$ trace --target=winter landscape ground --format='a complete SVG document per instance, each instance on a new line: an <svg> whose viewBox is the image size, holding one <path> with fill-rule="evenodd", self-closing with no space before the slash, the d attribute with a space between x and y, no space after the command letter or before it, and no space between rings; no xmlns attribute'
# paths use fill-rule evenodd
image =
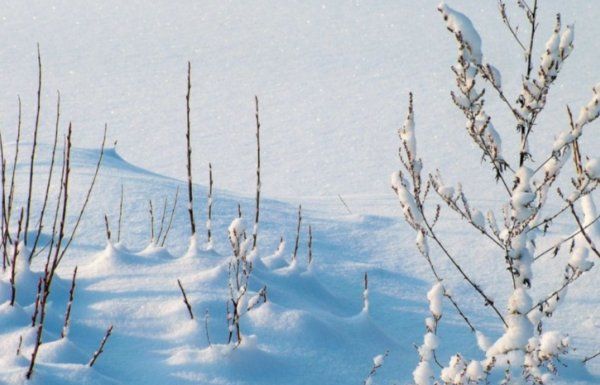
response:
<svg viewBox="0 0 600 385"><path fill-rule="evenodd" d="M600 245L600 221L594 222L598 190L599 122L593 120L600 96L597 39L600 8L594 1L538 1L537 28L532 57L535 78L546 57L558 74L543 101L531 97L544 111L536 118L528 148L532 170L542 164L542 185L529 185L526 170L518 168L520 141L512 113L495 93L492 72L476 65L490 63L502 73L501 89L511 105L518 105L527 65L523 52L503 22L496 1L451 1L439 11L439 1L359 2L106 2L35 1L5 4L0 32L5 43L0 50L0 125L6 169L2 191L7 205L17 143L20 99L22 113L12 215L3 247L5 266L0 277L0 384L420 384L438 382L474 385L492 355L498 362L488 383L600 384L600 357L588 359L600 351L600 301L596 245ZM492 169L504 159L490 154L482 161L482 149L495 148L495 135L502 136L502 154L515 170L505 170L513 226L529 217L533 202L543 201L543 210L525 225L532 237L521 241L516 230L496 234L486 214L491 209L501 224L507 191ZM479 113L471 122L488 135L476 145L464 122L477 103L468 89L459 110L449 94L464 92L450 67L457 66L457 38L465 82L476 71L478 89L486 85L485 112L494 119L492 128ZM186 146L188 60L191 64L190 138L196 235L190 239ZM260 103L260 222L255 228L256 150L255 94ZM543 332L533 331L539 320L522 314L567 282L555 313L552 298L542 304ZM528 22L517 1L507 1L507 12L520 37L528 43ZM420 194L413 193L422 158L423 191L430 172L433 176L424 219L418 215ZM28 261L37 232L50 166L54 171L43 227L30 265ZM58 265L40 321L47 266L69 244ZM560 209L571 199L577 216L566 209L545 233L529 230ZM18 223L21 208L28 209L29 176L33 175L28 242ZM441 211L434 230L463 272L463 277L427 227L439 203ZM213 172L211 243L207 243L209 161ZM38 80L38 42L43 65L38 134L35 138ZM60 171L69 158L68 207L61 222L64 176ZM57 155L52 162L58 89L61 97ZM69 325L64 327L75 266L77 271ZM501 360L539 364L543 372L512 366ZM554 253L553 245L580 230L578 219L584 230ZM241 344L237 344L235 303L239 297ZM447 297L456 301L478 333L473 332ZM41 340L30 379L26 379L39 333ZM553 50L551 38L560 11L562 24ZM467 221L447 202L469 207ZM481 46L466 20L452 8L469 16L481 39ZM578 173L572 158L577 145L583 169ZM574 50L564 42L575 24ZM414 118L408 113L409 91L414 95ZM408 170L400 176L399 147ZM443 280L437 286L427 258ZM72 232L84 203L86 208L73 238ZM458 182L468 199L468 206L459 199ZM528 329L533 337L514 348ZM64 144L72 123L72 148ZM486 307L478 288L494 301ZM35 141L37 150L31 174L31 152ZM541 164L552 152L555 163ZM545 198L543 183L553 183ZM298 205L303 214L298 233ZM101 148L106 123L106 146Z"/></svg>

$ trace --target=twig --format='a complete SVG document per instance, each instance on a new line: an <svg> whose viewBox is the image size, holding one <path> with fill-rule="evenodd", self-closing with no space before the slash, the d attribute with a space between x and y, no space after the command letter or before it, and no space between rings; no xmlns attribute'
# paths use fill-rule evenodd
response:
<svg viewBox="0 0 600 385"><path fill-rule="evenodd" d="M154 243L158 243L158 242L161 238L164 227L165 219L166 219L167 201L167 197L164 197L163 202L163 208L161 218L160 226L158 234Z"/></svg>
<svg viewBox="0 0 600 385"><path fill-rule="evenodd" d="M438 238L426 218L424 216L424 222L426 225L431 237L444 253L459 272L461 275L475 290L484 300L486 306L489 305L501 320L505 326L508 326L504 318L501 313L495 305L493 300L481 289L479 285L474 282L466 273L454 258L448 251Z"/></svg>
<svg viewBox="0 0 600 385"><path fill-rule="evenodd" d="M35 255L35 252L42 232L43 226L43 221L48 200L52 179L55 160L56 151L58 139L58 135L60 118L60 93L61 92L57 91L57 107L54 140L52 152L51 162L48 174L48 178L46 186L42 208L40 212L40 215L37 233L29 256L29 264L32 260Z"/></svg>
<svg viewBox="0 0 600 385"><path fill-rule="evenodd" d="M20 146L21 136L22 109L20 96L18 97L18 112L17 135L15 149L15 154L14 158L10 185L9 189L8 204L5 217L5 221L6 225L5 229L8 240L12 243L12 241L8 229L10 226L10 222L12 215L12 211L14 200L15 186L15 182L16 178L15 176Z"/></svg>
<svg viewBox="0 0 600 385"><path fill-rule="evenodd" d="M22 335L19 336L19 341L16 353L17 357L18 356L21 354L21 350L23 339Z"/></svg>
<svg viewBox="0 0 600 385"><path fill-rule="evenodd" d="M71 243L75 237L76 232L83 216L88 203L96 181L100 168L103 159L105 147L107 131L107 126L105 123L104 129L103 138L101 146L100 153L96 166L94 174L88 190L83 204L80 210L75 224L71 233L68 241L60 255L58 262L60 263Z"/></svg>
<svg viewBox="0 0 600 385"><path fill-rule="evenodd" d="M260 153L260 131L259 108L259 103L258 98L259 97L255 96L255 106L256 132L257 154L256 174L257 178L256 183L256 193L255 212L255 216L253 232L253 249L255 250L257 246L258 228L259 223L260 203L261 182L261 178Z"/></svg>
<svg viewBox="0 0 600 385"><path fill-rule="evenodd" d="M502 249L505 250L505 246L501 243L489 233L487 232L485 228L477 224L473 221L471 213L468 211L461 209L458 205L455 200L448 198L440 193L437 188L433 189L436 193L446 204L450 208L456 212L464 219L476 229L485 236ZM437 183L432 175L430 175L430 179L433 185L437 187Z"/></svg>
<svg viewBox="0 0 600 385"><path fill-rule="evenodd" d="M591 238L587 233L584 228L580 219L575 210L574 204L569 201L569 205L571 210L572 215L573 215L582 235L585 239L593 253L598 257L600 258L600 252L595 245L595 244Z"/></svg>
<svg viewBox="0 0 600 385"><path fill-rule="evenodd" d="M151 242L154 242L154 217L152 200L149 200L149 206L150 224Z"/></svg>
<svg viewBox="0 0 600 385"><path fill-rule="evenodd" d="M531 28L529 46L528 50L526 50L527 58L527 66L526 79L529 79L532 69L532 55L533 45L535 38L535 34L537 27L536 20L538 5L538 1L534 0L533 10L528 11L528 18L531 24Z"/></svg>
<svg viewBox="0 0 600 385"><path fill-rule="evenodd" d="M119 209L118 231L117 236L117 242L120 242L121 234L121 229L123 213L124 193L123 183L122 185L121 183L121 191Z"/></svg>
<svg viewBox="0 0 600 385"><path fill-rule="evenodd" d="M568 237L558 242L552 246L546 249L542 252L535 256L534 260L537 260L543 256L551 251L555 250L560 247L559 246L568 241L572 239L579 234L581 234L581 230L579 230L572 234ZM597 215L591 222L584 226L584 230L590 227L600 219L600 215Z"/></svg>
<svg viewBox="0 0 600 385"><path fill-rule="evenodd" d="M38 70L38 79L37 102L37 106L33 138L33 139L30 168L29 173L29 179L27 199L27 205L24 238L24 244L27 245L27 239L29 226L31 202L34 172L34 165L37 143L37 137L39 125L41 102L42 71L41 57L40 53L39 42L37 46Z"/></svg>
<svg viewBox="0 0 600 385"><path fill-rule="evenodd" d="M67 138L67 144L65 166L63 184L63 199L61 217L59 228L58 237L55 250L56 250L50 273L51 271L50 278L52 278L57 267L60 261L60 256L61 246L65 236L65 231L67 212L67 204L69 200L68 190L69 184L69 178L71 170L70 166L70 162L72 142L71 143L72 127L70 123ZM48 292L50 286L48 282L46 286Z"/></svg>
<svg viewBox="0 0 600 385"><path fill-rule="evenodd" d="M31 327L34 327L37 320L37 318L39 310L40 303L40 299L42 288L42 286L43 280L41 276L38 281L36 298L35 301L34 312L31 319L32 319Z"/></svg>
<svg viewBox="0 0 600 385"><path fill-rule="evenodd" d="M18 229L16 238L14 244L13 256L12 261L10 281L11 289L11 297L10 306L14 306L16 298L16 267L17 257L19 253L19 240L21 235L23 216L23 207L20 211L20 216L18 222Z"/></svg>
<svg viewBox="0 0 600 385"><path fill-rule="evenodd" d="M194 317L191 305L189 302L185 291L180 280L181 279L177 279L177 282L183 297L183 301L187 308L190 318L190 319L194 319Z"/></svg>
<svg viewBox="0 0 600 385"><path fill-rule="evenodd" d="M444 290L444 295L451 303L458 313L468 326L473 334L476 330L466 315L454 299L448 292L447 290ZM443 282L443 280L437 271L430 256L426 251L419 248L420 253L427 261L431 271L437 282Z"/></svg>
<svg viewBox="0 0 600 385"><path fill-rule="evenodd" d="M76 285L77 265L74 269L72 279L71 285L69 293L69 300L67 306L63 328L61 332L61 338L63 338L67 335L70 323L70 318L72 306L74 298L74 294Z"/></svg>
<svg viewBox="0 0 600 385"><path fill-rule="evenodd" d="M598 352L594 354L583 359L582 361L584 364L593 359L599 356L600 356L600 351L598 351Z"/></svg>
<svg viewBox="0 0 600 385"><path fill-rule="evenodd" d="M368 375L364 381L363 380L363 385L367 385L373 383L371 382L372 377L374 377L377 371L383 364L383 359L384 359L388 356L389 352L390 351L385 351L385 353L383 354L381 362L374 362L372 367Z"/></svg>
<svg viewBox="0 0 600 385"><path fill-rule="evenodd" d="M368 274L366 271L364 274L364 279L363 298L363 310L367 312L368 312L369 308L368 289Z"/></svg>
<svg viewBox="0 0 600 385"><path fill-rule="evenodd" d="M89 367L93 367L93 366L98 358L104 350L104 347L113 330L113 325L110 325L110 326L107 330L105 335L101 342L98 350L94 353L92 358L89 363Z"/></svg>
<svg viewBox="0 0 600 385"><path fill-rule="evenodd" d="M556 296L557 296L558 299L558 295L562 291L568 286L577 280L581 275L582 274L578 274L570 277L564 280L563 284L557 289L548 295L543 299L539 301L526 312L525 315L527 315L533 311L537 308L540 308L543 304L547 303L550 299Z"/></svg>
<svg viewBox="0 0 600 385"><path fill-rule="evenodd" d="M209 185L207 201L208 207L207 212L208 210L207 217L207 233L208 243L212 245L212 209L213 199L212 195L213 191L213 181L212 166L209 161Z"/></svg>
<svg viewBox="0 0 600 385"><path fill-rule="evenodd" d="M498 1L499 5L499 8L501 16L503 22L510 32L518 44L522 49L525 52L527 52L527 49L518 36L515 29L512 26L506 12L506 4L502 0Z"/></svg>
<svg viewBox="0 0 600 385"><path fill-rule="evenodd" d="M209 326L208 322L209 318L209 312L207 308L205 311L205 329L208 346L211 347L211 343L209 333Z"/></svg>
<svg viewBox="0 0 600 385"><path fill-rule="evenodd" d="M297 228L295 242L294 250L292 258L292 261L296 261L297 253L299 245L300 231L302 218L301 209L301 205L299 205L298 213Z"/></svg>
<svg viewBox="0 0 600 385"><path fill-rule="evenodd" d="M553 214L547 217L543 220L529 228L529 231L533 230L541 226L545 226L551 222L569 209L570 204L572 204L579 200L582 196L589 194L593 190L597 188L600 183L596 181L592 187L588 188L592 180L587 180L585 185L580 188L577 196L572 199L567 199L567 203L563 207Z"/></svg>
<svg viewBox="0 0 600 385"><path fill-rule="evenodd" d="M6 180L6 162L4 158L3 146L1 132L0 133L0 149L1 173L2 195L2 218L0 226L1 226L2 242L2 271L5 272L6 271L8 255L7 254L7 231L4 230L8 228L5 222L6 220Z"/></svg>
<svg viewBox="0 0 600 385"><path fill-rule="evenodd" d="M193 202L192 172L192 168L191 155L192 151L190 137L191 126L190 123L190 105L191 83L191 64L189 61L188 64L187 91L186 98L186 102L187 112L186 116L187 128L186 134L187 148L187 166L188 188L188 210L190 219L191 235L195 235L196 229L194 217Z"/></svg>
<svg viewBox="0 0 600 385"><path fill-rule="evenodd" d="M60 244L64 235L64 218L66 214L66 206L68 199L68 182L70 170L70 160L71 144L72 126L70 122L69 124L63 152L63 161L59 191L54 217L52 235L44 272L43 285L43 289L39 305L40 320L37 329L35 342L26 376L28 380L32 377L39 348L42 342L42 336L46 313L46 306L50 292L50 290L57 264L57 259L60 249ZM63 210L62 218L58 232L59 232L54 260L51 262L53 248L55 243L54 239L56 234L60 208L61 208L61 201Z"/></svg>
<svg viewBox="0 0 600 385"><path fill-rule="evenodd" d="M433 227L427 219L424 207L424 202L421 198L421 185L420 168L415 168L414 164L414 160L406 145L406 141L402 140L409 162L403 162L412 179L413 195L416 207L422 219L424 225L418 224L413 220L407 219L408 223L412 225L417 231L421 231L423 236L430 236L435 242L463 277L475 290L484 300L486 306L490 306L505 326L508 326L502 315L491 298L487 296L483 290L469 277L460 265L443 244L434 231ZM409 95L409 116L411 116L413 111L413 103L412 92ZM434 268L430 258L419 246L420 252L426 256L431 268ZM392 187L398 196L399 194L398 188ZM440 279L436 272L436 278ZM400 155L403 153L400 151Z"/></svg>
<svg viewBox="0 0 600 385"><path fill-rule="evenodd" d="M106 214L104 214L105 227L107 239L109 242L111 239L111 232L110 230L108 218Z"/></svg>
<svg viewBox="0 0 600 385"><path fill-rule="evenodd" d="M178 199L179 189L179 187L177 187L175 196L169 220L168 225L165 231L162 242L161 243L161 247L164 246L168 236L168 234L171 228Z"/></svg>
<svg viewBox="0 0 600 385"><path fill-rule="evenodd" d="M313 259L312 240L313 240L312 233L312 227L310 224L308 227L308 265L311 265Z"/></svg>
<svg viewBox="0 0 600 385"><path fill-rule="evenodd" d="M341 202L344 206L348 212L348 213L352 215L352 212L349 207L344 200L340 194L338 194L338 198L339 198Z"/></svg>

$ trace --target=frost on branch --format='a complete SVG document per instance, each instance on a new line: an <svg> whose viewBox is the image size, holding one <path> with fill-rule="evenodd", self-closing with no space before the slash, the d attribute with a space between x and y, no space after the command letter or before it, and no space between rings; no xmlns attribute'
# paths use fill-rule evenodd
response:
<svg viewBox="0 0 600 385"><path fill-rule="evenodd" d="M458 48L457 60L453 67L457 89L451 92L452 101L465 116L467 134L482 152L482 160L491 164L497 183L502 183L507 197L497 208L488 208L485 214L472 206L460 183L446 184L438 170L422 182L422 162L418 157L411 95L408 115L399 133L401 144L399 155L404 169L392 175L391 185L399 200L406 222L416 231L416 247L428 264L437 282L428 295L432 317L426 320L427 330L422 345L418 348L420 361L412 376L417 385L430 384L437 379L443 384L489 384L491 380L502 377L500 384L547 384L557 372L560 356L570 352L570 340L561 330L544 330L544 320L552 315L565 297L569 286L594 266L590 256L600 254L595 243L600 234L595 222L598 218L592 194L600 184L600 160L582 156L578 141L582 139L583 127L600 116L600 85L593 88L593 96L575 118L568 107L568 127L556 138L548 158L538 161L530 155L530 140L539 115L546 106L546 98L565 61L573 51L574 26L562 26L560 15L556 17L553 30L537 60L532 55L538 23L538 1L530 7L526 1L520 0L519 4L529 23L528 48L521 39L519 28L513 28L508 19L504 2L500 1L500 11L503 21L524 52L527 65L520 79L522 87L517 97L505 96L500 69L484 62L480 35L466 16L442 3L438 8ZM482 235L485 242L495 244L498 259L505 262L512 284L506 289L509 299L505 310L501 312L492 299L465 270L436 232L435 226L441 216L440 204L431 211L426 203L429 190L436 193L443 203ZM433 242L437 251L446 256L461 277L481 296L502 322L503 333L490 342L480 331L476 331L457 303L444 289L430 250L429 241ZM533 299L530 289L534 284L534 262L548 253L537 251L539 239L547 236L554 220L570 210L578 230L548 250L558 254L561 244L570 241L568 260L558 288L538 300ZM475 334L480 348L486 355L481 361L469 361L457 352L438 375L432 363L439 364L434 354L438 344L436 331L441 312L441 297L447 297ZM486 91L485 86L491 87L501 101L509 108L520 142L515 148L502 148L503 140L484 108ZM573 188L566 193L557 188L557 196L551 196L553 185L571 157L575 164L576 175L571 179ZM554 197L559 198L559 209L549 213L547 202ZM512 165L509 158L516 154L516 163Z"/></svg>
<svg viewBox="0 0 600 385"><path fill-rule="evenodd" d="M490 118L483 109L485 89L479 90L476 86L476 79L479 74L490 80L499 90L501 86L501 75L498 69L490 65L482 66L483 57L481 47L481 38L471 22L466 16L443 3L437 7L443 17L447 27L453 34L458 45L458 54L457 63L451 68L456 77L458 93L451 92L452 99L455 104L464 114L467 120L466 127L468 133L474 141L483 151L483 157L490 160L496 171L496 175L498 179L506 167L502 154L502 145L500 136L492 123Z"/></svg>
<svg viewBox="0 0 600 385"><path fill-rule="evenodd" d="M474 64L481 64L482 58L481 43L481 39L478 33L475 29L470 19L463 14L452 9L444 3L442 3L438 6L438 10L441 12L446 23L446 27L454 34L459 44L459 48L465 60Z"/></svg>
<svg viewBox="0 0 600 385"><path fill-rule="evenodd" d="M436 334L438 321L442 318L442 298L444 294L443 286L438 281L430 290L427 296L430 304L429 306L432 317L428 317L425 321L426 327L426 333L423 338L423 343L418 349L420 359L419 363L413 372L413 379L416 385L429 385L434 375L431 361L434 359L434 353L439 344L437 335Z"/></svg>
<svg viewBox="0 0 600 385"><path fill-rule="evenodd" d="M383 366L385 359L389 353L387 350L384 354L380 354L374 357L373 360L373 365L368 375L363 382L363 385L373 385L374 381L374 377L379 369Z"/></svg>
<svg viewBox="0 0 600 385"><path fill-rule="evenodd" d="M228 341L230 344L235 339L237 345L241 344L243 336L242 335L240 322L243 315L267 301L267 289L265 285L256 293L252 297L248 298L249 283L253 267L252 261L249 258L249 251L254 250L252 247L252 238L246 236L244 223L242 218L238 217L233 220L228 228L229 238L233 253L229 261L228 278L229 293L230 297L227 303L227 319L229 332Z"/></svg>

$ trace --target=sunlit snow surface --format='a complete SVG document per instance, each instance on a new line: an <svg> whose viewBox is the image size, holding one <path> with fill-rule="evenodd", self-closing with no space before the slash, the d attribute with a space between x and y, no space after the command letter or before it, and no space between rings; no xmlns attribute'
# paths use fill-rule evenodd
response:
<svg viewBox="0 0 600 385"><path fill-rule="evenodd" d="M62 90L62 130L71 119L74 126L72 221L93 172L104 122L109 124L109 143L118 140L117 150L107 151L101 174L80 231L60 270L52 301L46 342L58 340L73 266L80 268L69 338L43 345L33 384L337 384L360 383L368 373L376 355L391 351L374 383L407 383L419 357L412 346L421 342L428 309L425 296L433 279L414 246L414 235L401 219L401 212L389 187L389 174L397 168L397 130L404 118L409 89L415 92L416 133L427 171L440 167L448 183L462 182L481 212L498 204L501 192L488 169L480 166L478 150L469 145L462 116L450 102L449 91L454 84L449 66L455 59L455 46L432 2L322 4L317 2L240 4L179 2L150 5L140 2L71 3L67 1L6 4L0 31L4 44L0 53L2 130L10 143L16 128L16 93L23 98L25 141L29 147L34 114L36 72L35 43L40 41L44 70L41 143L35 196L41 199L55 109L55 89ZM268 303L251 312L243 322L244 344L235 351L221 345L226 341L227 257L230 253L227 229L240 201L244 214L252 213L254 184L254 134L253 95L261 98L264 195L280 198L263 200L258 250L264 258L275 253L281 234L286 238L286 250L268 267L256 267L250 288L268 287ZM565 23L577 22L575 47L548 99L549 103L535 133L534 155L547 153L557 133L566 127L565 103L577 108L586 102L600 75L595 69L598 8L593 2L551 2L542 3L540 50L552 27L554 12L562 11ZM215 171L215 251L184 258L190 241L183 182L171 179L185 176L185 73L187 59L193 62L192 139L199 223L205 223L207 164L211 160ZM501 255L448 212L438 229L468 271L499 304L506 304L510 283ZM517 95L522 68L517 47L501 24L494 2L451 2L452 6L471 17L482 38L483 56L501 70L506 93ZM572 335L576 358L593 353L600 345L597 271L593 270L570 289L569 298L548 323ZM15 355L20 335L30 345L35 333L27 327L33 308L25 298L21 307L0 306L0 382L21 383L28 361ZM477 327L493 338L502 332L492 313L455 274L449 263L435 253L444 278ZM457 347L470 358L480 357L475 338L446 304L440 327L439 359L445 363ZM165 196L171 201L178 186L182 190L173 228L165 248L147 248L150 236L148 198L159 208ZM313 225L314 267L305 272L307 234L303 226L298 269L285 269L292 253L297 204L305 208L304 225ZM559 286L566 255L540 261L535 268L534 299ZM503 105L491 103L488 107L507 150L519 140ZM103 216L108 213L115 234L121 184L126 192L121 245L106 247ZM559 368L564 383L596 384L600 381L574 360ZM110 323L115 331L93 371L85 366ZM583 153L598 156L598 125L590 127ZM198 320L190 322L176 280L185 286ZM369 314L362 313L362 273L369 272ZM557 231L572 231L567 217L558 221ZM206 309L212 347L208 350L204 320ZM24 192L26 164L17 172ZM600 373L598 360L587 365L591 373ZM543 244L548 245L561 234L554 233ZM41 261L34 262L33 271L41 271Z"/></svg>

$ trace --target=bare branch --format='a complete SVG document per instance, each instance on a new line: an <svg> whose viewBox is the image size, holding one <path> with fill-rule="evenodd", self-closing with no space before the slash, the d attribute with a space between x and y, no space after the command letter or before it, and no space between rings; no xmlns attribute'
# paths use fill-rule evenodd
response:
<svg viewBox="0 0 600 385"><path fill-rule="evenodd" d="M208 200L207 205L208 206L207 211L207 238L208 244L212 244L212 217L213 195L213 180L212 165L213 164L209 163L209 184L207 200Z"/></svg>
<svg viewBox="0 0 600 385"><path fill-rule="evenodd" d="M123 213L124 199L124 191L123 184L121 184L121 192L120 197L119 212L118 229L117 238L117 242L120 242L121 236L121 230Z"/></svg>
<svg viewBox="0 0 600 385"><path fill-rule="evenodd" d="M19 240L21 235L23 216L23 208L21 208L18 222L18 226L17 235L15 239L13 248L14 248L13 252L13 256L11 264L11 272L10 279L11 291L11 295L10 306L14 306L16 298L16 270L17 258L19 254Z"/></svg>
<svg viewBox="0 0 600 385"><path fill-rule="evenodd" d="M584 358L582 361L584 364L593 359L599 356L600 356L600 351L598 351L598 352L590 356Z"/></svg>
<svg viewBox="0 0 600 385"><path fill-rule="evenodd" d="M161 248L165 243L167 239L169 232L171 228L178 199L179 191L179 187L177 187L175 196L170 216L167 228L166 229L161 244Z"/></svg>
<svg viewBox="0 0 600 385"><path fill-rule="evenodd" d="M188 298L180 280L181 279L177 279L177 282L183 297L183 301L187 308L190 318L190 319L194 319L194 317L191 305L188 300Z"/></svg>
<svg viewBox="0 0 600 385"><path fill-rule="evenodd" d="M72 230L68 241L60 255L58 262L62 261L62 257L63 258L71 243L75 237L76 232L80 223L90 199L102 162L104 154L107 132L107 126L105 123L104 129L103 138L101 146L100 153L92 180L88 189L85 197L84 202L80 210L75 224Z"/></svg>
<svg viewBox="0 0 600 385"><path fill-rule="evenodd" d="M33 141L30 165L28 190L27 199L27 206L25 223L24 242L25 246L27 244L27 240L29 225L31 203L34 172L34 166L37 143L37 137L39 125L41 102L42 73L42 68L39 42L37 46L38 70L38 79L37 102L37 106L34 130Z"/></svg>
<svg viewBox="0 0 600 385"><path fill-rule="evenodd" d="M196 231L195 221L194 217L193 200L192 165L191 156L192 152L190 134L191 129L190 120L190 106L191 84L191 64L189 61L188 64L187 91L186 98L186 107L187 115L186 113L187 123L186 139L187 143L187 166L188 188L188 210L190 219L191 235L195 235Z"/></svg>
<svg viewBox="0 0 600 385"><path fill-rule="evenodd" d="M260 153L260 130L259 109L259 105L258 98L259 97L255 96L255 103L256 111L255 109L256 129L257 153L256 175L257 177L256 191L255 214L253 233L253 249L256 249L257 245L258 230L260 209L261 178Z"/></svg>
<svg viewBox="0 0 600 385"><path fill-rule="evenodd" d="M89 367L93 367L93 366L99 357L103 352L104 351L104 347L108 339L111 335L113 329L113 325L109 325L111 326L107 329L106 333L101 342L99 348L96 352L94 352L93 356L88 365Z"/></svg>
<svg viewBox="0 0 600 385"><path fill-rule="evenodd" d="M29 264L35 255L36 248L38 244L43 228L43 222L49 196L49 193L51 185L55 160L56 151L58 140L58 136L60 117L60 92L57 91L57 107L55 129L53 146L51 160L43 203L41 208L39 221L38 225L38 229L36 235L29 257Z"/></svg>
<svg viewBox="0 0 600 385"><path fill-rule="evenodd" d="M67 306L63 328L61 332L61 338L63 338L67 335L69 328L71 311L73 302L76 283L77 270L77 266L75 266L73 273L69 295L69 300Z"/></svg>
<svg viewBox="0 0 600 385"><path fill-rule="evenodd" d="M299 205L298 214L297 226L295 242L294 249L292 257L292 261L296 261L297 253L299 245L300 231L302 219L302 212L301 205Z"/></svg>

